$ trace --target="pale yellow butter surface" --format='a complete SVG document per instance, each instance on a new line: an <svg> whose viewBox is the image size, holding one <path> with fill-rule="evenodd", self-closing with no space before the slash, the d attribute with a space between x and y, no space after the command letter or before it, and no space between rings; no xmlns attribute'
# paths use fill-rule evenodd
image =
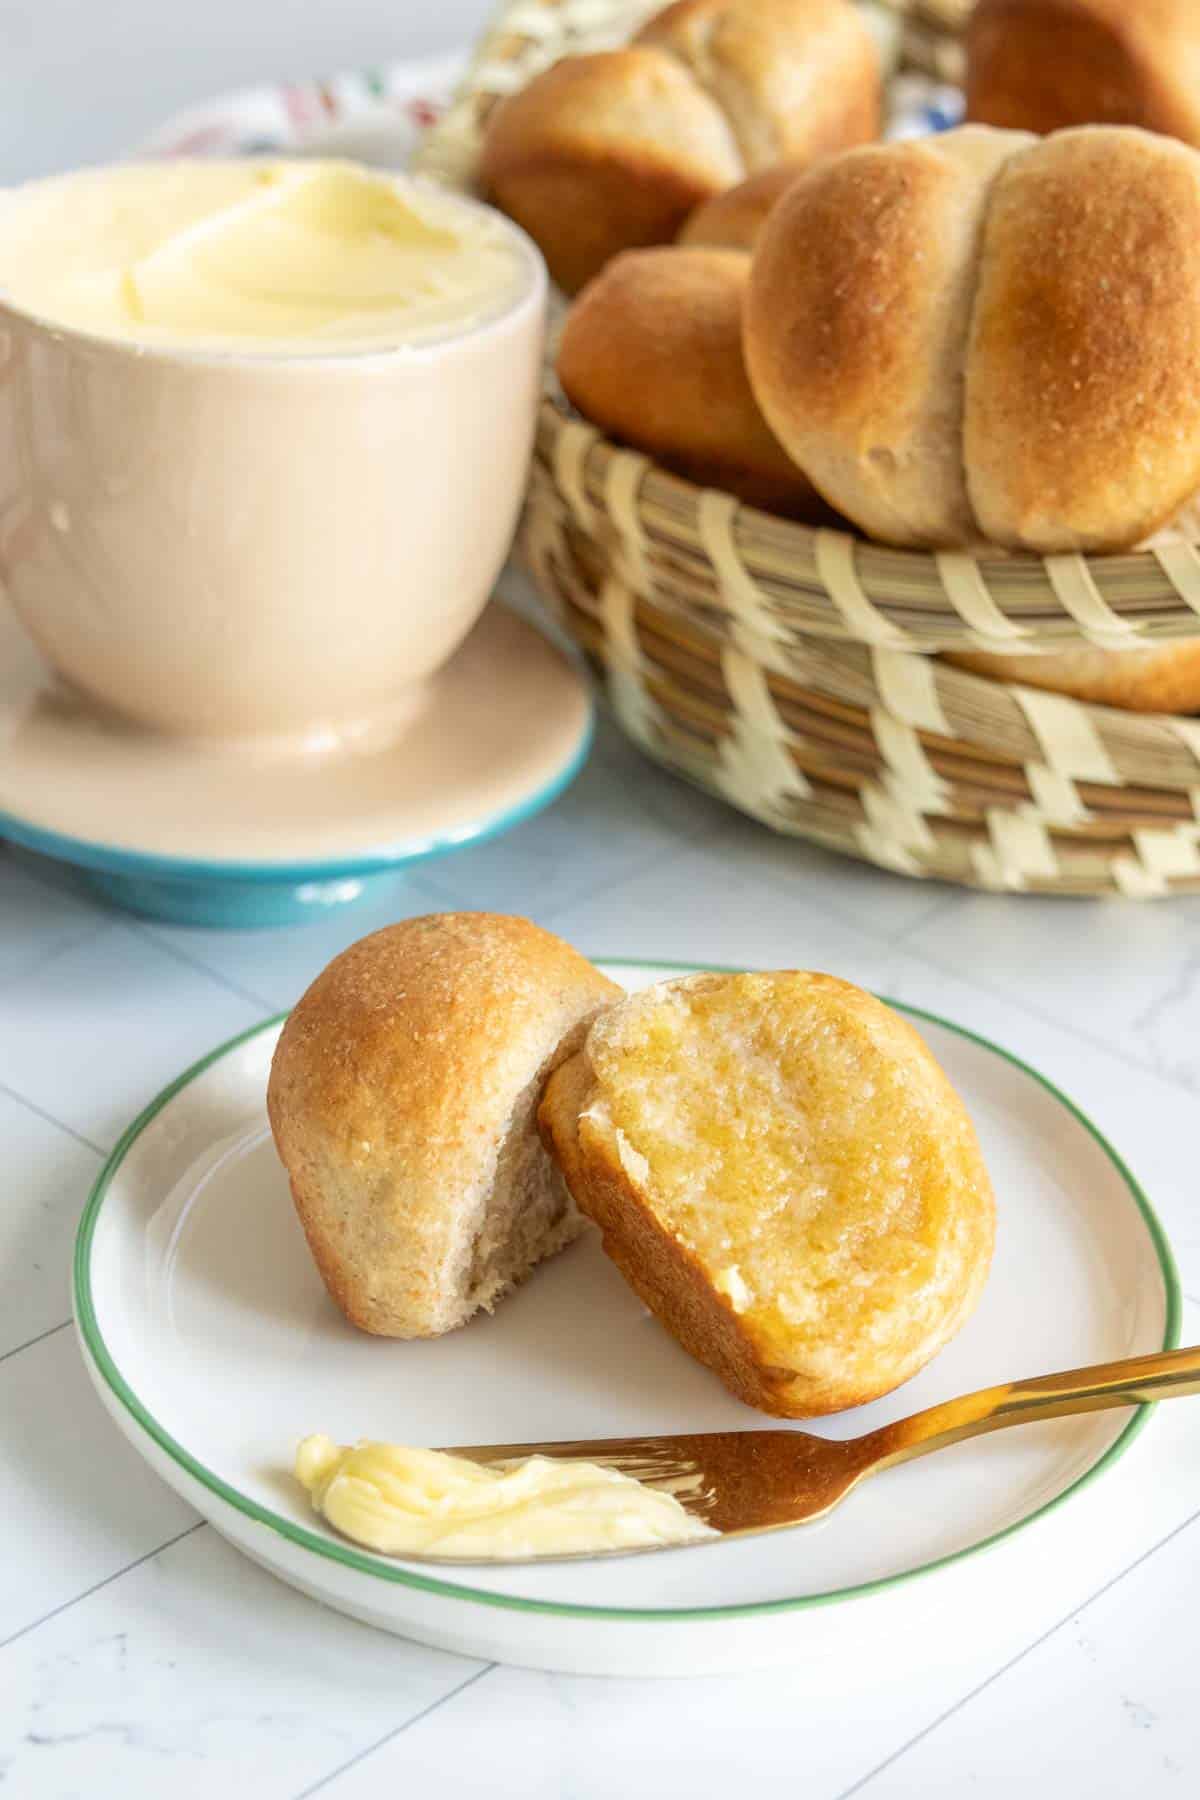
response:
<svg viewBox="0 0 1200 1800"><path fill-rule="evenodd" d="M100 336L151 344L304 352L375 350L436 340L498 313L527 290L533 277L530 256L498 216L417 182L334 161L243 160L140 162L57 177L0 193L0 297L49 322Z"/></svg>
<svg viewBox="0 0 1200 1800"><path fill-rule="evenodd" d="M598 1464L535 1457L514 1465L486 1467L443 1452L365 1441L349 1449L319 1434L303 1439L296 1454L295 1475L312 1497L314 1507L344 1536L379 1552L488 1560L594 1552L685 1543L716 1535L670 1495Z"/></svg>

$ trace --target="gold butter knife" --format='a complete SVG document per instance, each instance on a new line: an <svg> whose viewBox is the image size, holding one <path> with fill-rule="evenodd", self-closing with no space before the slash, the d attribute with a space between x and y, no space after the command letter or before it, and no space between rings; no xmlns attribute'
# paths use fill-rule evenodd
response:
<svg viewBox="0 0 1200 1800"><path fill-rule="evenodd" d="M811 1522L829 1513L864 1479L888 1468L991 1431L1076 1414L1200 1393L1200 1347L1189 1347L991 1387L944 1402L859 1437L839 1441L792 1428L455 1447L451 1453L486 1465L534 1456L587 1461L609 1467L673 1494L692 1514L724 1536L753 1534ZM636 1554L644 1552L617 1550L597 1554Z"/></svg>

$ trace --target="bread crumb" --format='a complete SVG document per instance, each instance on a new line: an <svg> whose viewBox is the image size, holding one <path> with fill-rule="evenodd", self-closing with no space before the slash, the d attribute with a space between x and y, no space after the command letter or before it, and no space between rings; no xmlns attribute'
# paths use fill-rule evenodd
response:
<svg viewBox="0 0 1200 1800"><path fill-rule="evenodd" d="M624 1132L618 1129L615 1135L617 1151L620 1162L629 1175L644 1186L648 1185L650 1180L650 1166L647 1160L630 1142Z"/></svg>
<svg viewBox="0 0 1200 1800"><path fill-rule="evenodd" d="M736 1262L719 1271L714 1279L713 1284L717 1291L723 1293L730 1301L735 1311L744 1312L753 1300L753 1294L743 1277Z"/></svg>

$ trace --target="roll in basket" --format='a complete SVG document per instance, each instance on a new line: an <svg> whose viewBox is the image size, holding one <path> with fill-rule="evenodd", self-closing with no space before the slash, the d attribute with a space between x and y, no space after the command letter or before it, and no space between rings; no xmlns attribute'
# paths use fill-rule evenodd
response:
<svg viewBox="0 0 1200 1800"><path fill-rule="evenodd" d="M1083 640L1114 650L1200 635L1200 550L1183 541L1115 557L906 552L762 514L717 491L697 488L614 443L573 415L549 373L519 546L544 599L601 672L622 727L650 756L770 826L916 877L938 877L998 891L1149 898L1200 890L1200 719L1126 713L959 671L933 658L940 649L1050 650ZM648 0L512 0L482 40L459 98L427 140L420 161L426 173L470 189L488 110L558 55L621 43L656 6ZM968 0L875 0L875 19L898 48L897 73L956 81Z"/></svg>

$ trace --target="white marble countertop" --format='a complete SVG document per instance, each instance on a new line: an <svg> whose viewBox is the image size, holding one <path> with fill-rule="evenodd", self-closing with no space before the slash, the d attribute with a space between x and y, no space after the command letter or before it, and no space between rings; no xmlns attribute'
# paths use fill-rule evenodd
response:
<svg viewBox="0 0 1200 1800"><path fill-rule="evenodd" d="M321 1609L247 1564L135 1457L92 1397L67 1318L71 1234L92 1177L125 1124L168 1079L215 1043L288 1004L332 954L363 932L405 913L457 906L527 912L594 954L826 968L969 1025L1030 1060L1100 1121L1146 1187L1170 1234L1189 1290L1183 1341L1200 1341L1200 1213L1195 1174L1200 1052L1200 901L1147 905L992 898L908 882L774 837L651 768L606 724L589 768L554 808L504 838L420 869L386 895L307 928L261 934L169 929L103 910L73 893L50 867L0 851L0 1115L6 1179L0 1218L0 1456L6 1549L0 1560L0 1790L34 1800L88 1795L136 1800L253 1792L262 1800L397 1793L558 1800L716 1795L782 1777L812 1800L927 1795L1184 1795L1200 1789L1200 1714L1195 1703L1194 1621L1200 1612L1200 1404L1162 1407L1106 1492L1102 1531L1070 1567L1047 1575L1033 1528L1004 1549L1014 1583L1028 1583L1017 1626L987 1618L933 1663L874 1657L869 1688L809 1669L723 1681L643 1683L548 1676L472 1663L403 1643Z"/></svg>
<svg viewBox="0 0 1200 1800"><path fill-rule="evenodd" d="M142 1464L104 1415L87 1382L69 1323L69 1263L74 1226L95 1173L127 1122L167 1080L214 1044L286 1005L344 943L403 913L460 906L526 911L594 953L827 968L972 1026L1031 1061L1096 1117L1139 1176L1171 1235L1187 1289L1183 1341L1200 1341L1200 1203L1195 1172L1200 1071L1200 900L1150 906L992 899L903 881L775 838L651 769L605 726L589 769L552 809L507 837L400 879L388 896L300 931L234 934L159 928L82 901L49 867L0 851L0 1479L6 1547L0 1555L0 1793L24 1800L211 1800L212 1793L296 1800L311 1794L543 1800L694 1800L780 1784L810 1800L955 1796L1155 1800L1200 1792L1200 1714L1195 1701L1194 1621L1200 1614L1200 1404L1162 1407L1120 1469L1096 1488L1097 1539L1053 1569L1032 1528L1003 1548L1022 1602L928 1662L873 1654L868 1681L810 1667L734 1680L658 1683L555 1677L470 1662L394 1640L318 1607L245 1562ZM159 0L32 0L0 10L0 156L5 180L115 153L172 109L225 86L449 48L474 35L487 0L388 9L371 0L297 9L286 0L164 8Z"/></svg>

